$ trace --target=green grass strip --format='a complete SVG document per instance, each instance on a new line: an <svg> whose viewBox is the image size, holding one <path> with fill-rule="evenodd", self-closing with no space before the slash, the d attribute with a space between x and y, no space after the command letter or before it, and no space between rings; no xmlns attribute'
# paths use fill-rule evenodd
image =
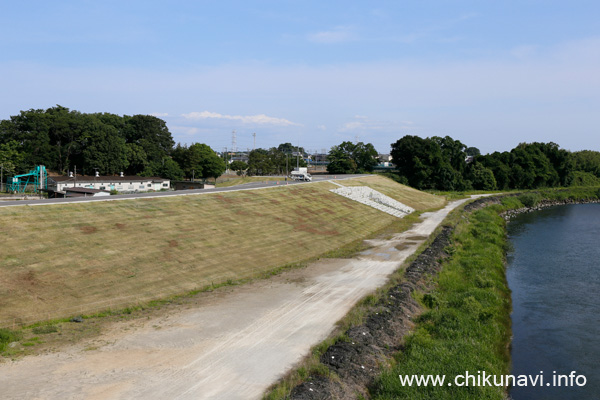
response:
<svg viewBox="0 0 600 400"><path fill-rule="evenodd" d="M499 377L510 373L510 356L509 347L511 335L510 318L511 304L510 293L505 276L505 256L508 245L505 230L505 223L498 213L511 209L536 206L541 201L567 201L580 202L600 198L600 190L596 187L589 188L546 189L503 198L501 205L492 205L467 215L460 219L454 231L452 245L447 251L452 255L444 265L437 279L436 288L431 293L419 295L427 310L417 318L415 331L405 339L405 350L396 355L393 366L382 373L371 388L373 399L506 399L506 388L494 386L455 386L454 378L469 371L470 375L481 376L481 372ZM444 386L433 386L402 385L400 377L409 375L446 375Z"/></svg>
<svg viewBox="0 0 600 400"><path fill-rule="evenodd" d="M417 330L406 339L405 350L398 355L394 367L382 374L374 386L373 397L377 399L503 399L506 391L501 387L460 387L455 385L433 386L403 386L398 375L446 375L446 382L468 371L473 375L479 371L499 375L508 373L510 362L507 345L510 339L510 294L504 274L504 256L507 245L504 228L504 220L498 216L497 207L488 207L471 214L468 219L461 220L454 231L453 246L449 252L454 254L445 265L438 278L438 285L434 291L421 297L428 309L417 320Z"/></svg>

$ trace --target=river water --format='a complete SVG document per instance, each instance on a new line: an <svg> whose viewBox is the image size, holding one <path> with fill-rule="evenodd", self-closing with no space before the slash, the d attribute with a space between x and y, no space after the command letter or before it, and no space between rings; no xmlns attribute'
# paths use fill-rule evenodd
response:
<svg viewBox="0 0 600 400"><path fill-rule="evenodd" d="M552 207L538 212L519 215L508 224L508 233L512 248L508 255L507 278L512 294L513 309L512 318L513 337L511 354L513 375L543 375L543 385L522 387L514 386L509 393L513 399L600 399L600 203ZM584 375L586 382L585 386L578 387L574 378L572 386L567 387L562 377L562 387L554 387L553 382L555 375L568 375L575 371L573 376ZM581 376L577 382L583 383Z"/></svg>

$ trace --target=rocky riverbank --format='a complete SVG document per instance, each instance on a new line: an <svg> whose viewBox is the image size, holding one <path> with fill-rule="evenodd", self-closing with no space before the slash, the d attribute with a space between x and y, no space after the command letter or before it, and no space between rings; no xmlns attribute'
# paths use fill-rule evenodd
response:
<svg viewBox="0 0 600 400"><path fill-rule="evenodd" d="M531 207L524 207L516 209L509 210L500 214L501 217L508 221L516 216L520 214L532 212L541 210L547 208L557 206L573 204L581 204L600 203L600 199L564 199L560 200L540 200L535 206Z"/></svg>

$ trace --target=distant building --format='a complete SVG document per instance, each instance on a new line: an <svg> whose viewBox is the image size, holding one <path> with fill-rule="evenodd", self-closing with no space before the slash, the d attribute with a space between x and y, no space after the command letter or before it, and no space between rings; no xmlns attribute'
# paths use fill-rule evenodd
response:
<svg viewBox="0 0 600 400"><path fill-rule="evenodd" d="M326 153L316 153L311 156L312 160L311 159L311 164L318 165L327 165L328 163L328 154Z"/></svg>
<svg viewBox="0 0 600 400"><path fill-rule="evenodd" d="M210 189L215 187L215 185L208 184L202 183L204 182L192 181L173 181L171 183L175 191L176 190L185 190L206 189Z"/></svg>
<svg viewBox="0 0 600 400"><path fill-rule="evenodd" d="M392 156L389 154L378 154L377 159L378 157L379 161L377 168L382 169L387 169L392 168L395 166L392 162Z"/></svg>
<svg viewBox="0 0 600 400"><path fill-rule="evenodd" d="M75 188L94 189L104 191L110 191L115 190L119 192L126 193L157 191L170 188L170 180L157 177L122 176L48 176L48 190L55 192L65 193L67 188Z"/></svg>

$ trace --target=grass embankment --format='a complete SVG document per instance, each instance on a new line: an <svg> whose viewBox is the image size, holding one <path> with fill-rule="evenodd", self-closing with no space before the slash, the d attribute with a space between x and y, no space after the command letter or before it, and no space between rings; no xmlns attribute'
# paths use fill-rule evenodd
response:
<svg viewBox="0 0 600 400"><path fill-rule="evenodd" d="M233 177L221 178L217 179L215 187L227 187L240 185L248 183L260 182L264 182L268 181L271 182L280 181L281 185L285 183L285 177L279 176L280 177L260 176L251 176L253 177L245 176L231 176Z"/></svg>
<svg viewBox="0 0 600 400"><path fill-rule="evenodd" d="M449 380L468 371L475 375L479 371L497 375L508 373L510 363L508 345L510 338L510 293L504 275L504 256L507 245L504 228L504 220L497 214L501 206L490 206L474 212L464 219L459 219L453 234L453 246L446 251L451 254L438 277L435 289L429 293L418 296L427 310L416 319L416 330L405 339L404 351L397 355L393 367L381 375L371 391L375 399L504 399L504 388L488 387L429 386L425 387L403 386L398 375L445 375ZM505 201L517 203L516 198Z"/></svg>
<svg viewBox="0 0 600 400"><path fill-rule="evenodd" d="M104 310L130 307L150 301L226 283L263 275L283 266L317 257L332 250L352 243L391 224L396 218L330 192L336 186L326 182L260 190L178 197L45 206L0 208L0 240L2 244L0 286L0 326L8 327L82 314L90 314ZM418 209L428 209L433 204L442 205L444 200L418 191ZM380 185L385 178L371 177L369 182Z"/></svg>

